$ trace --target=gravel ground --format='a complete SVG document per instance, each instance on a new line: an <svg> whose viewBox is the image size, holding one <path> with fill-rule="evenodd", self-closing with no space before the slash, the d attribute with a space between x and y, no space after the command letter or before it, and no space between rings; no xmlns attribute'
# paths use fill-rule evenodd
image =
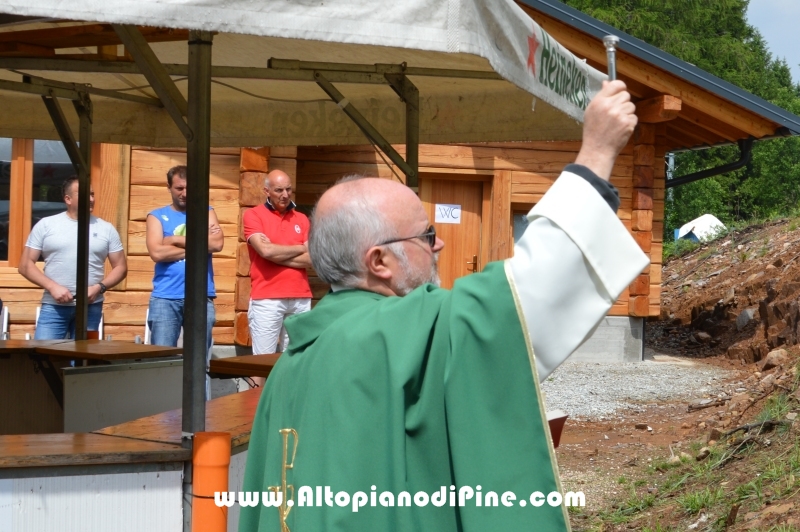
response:
<svg viewBox="0 0 800 532"><path fill-rule="evenodd" d="M673 357L658 356L655 361L651 360L634 363L607 363L565 362L542 385L548 410L561 409L575 419L585 419L602 420L618 411L637 408L639 404L678 399L697 399L730 391L732 384L726 385L722 382L735 376L734 372Z"/></svg>

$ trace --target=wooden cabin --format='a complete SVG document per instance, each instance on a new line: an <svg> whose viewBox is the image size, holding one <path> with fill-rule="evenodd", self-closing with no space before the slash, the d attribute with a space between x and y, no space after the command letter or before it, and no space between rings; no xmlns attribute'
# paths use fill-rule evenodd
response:
<svg viewBox="0 0 800 532"><path fill-rule="evenodd" d="M609 32L620 36L617 70L636 100L640 125L614 167L612 181L622 196L618 216L652 261L611 308L610 316L631 318L634 324L659 315L665 189L665 155L669 152L800 133L800 118L553 0L523 0L518 4L546 31L577 56L604 71L606 54L600 38ZM524 227L524 214L542 197L564 166L574 160L581 143L560 141L419 146L420 196L447 245L439 260L444 287L491 262L511 256L515 237ZM250 293L248 255L241 228L242 211L264 201L262 186L267 170L281 168L295 179L296 203L308 212L321 194L341 176L354 173L404 181L403 173L371 144L360 146L315 146L212 149L210 199L225 232L225 248L213 260L217 291L215 345L249 345L246 312ZM144 242L146 213L170 202L165 176L168 167L185 162L185 151L104 144L93 150L92 179L96 197L95 214L117 225L127 251L129 270L127 280L107 293L104 311L104 334L123 340L143 335L153 270ZM0 263L0 296L10 311L10 338L21 338L32 330L41 292L16 273L19 255L30 230L34 159L33 140L14 139L9 174L8 258ZM315 300L324 295L328 287L311 273ZM557 76L557 66L540 67L539 76ZM403 145L394 147L404 155Z"/></svg>

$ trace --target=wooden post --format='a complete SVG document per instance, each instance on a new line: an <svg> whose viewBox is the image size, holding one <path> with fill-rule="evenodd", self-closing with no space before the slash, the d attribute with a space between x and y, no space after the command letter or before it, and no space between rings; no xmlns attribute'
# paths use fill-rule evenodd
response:
<svg viewBox="0 0 800 532"><path fill-rule="evenodd" d="M240 154L240 174L239 197L240 212L239 227L239 244L237 248L237 259L235 296L234 339L234 344L247 346L251 345L247 316L250 290L250 283L249 268L250 264L248 246L244 240L242 215L246 209L257 205L261 198L264 181L267 174L270 155L270 149L265 147L260 149L242 148Z"/></svg>
<svg viewBox="0 0 800 532"><path fill-rule="evenodd" d="M665 190L665 176L666 172L665 161L667 139L666 138L666 124L656 124L655 160L653 167L654 180L653 189L653 198L654 202L653 213L653 218L651 260L650 276L651 280L651 293L656 295L650 299L649 316L660 316L660 293L662 260L664 220Z"/></svg>
<svg viewBox="0 0 800 532"><path fill-rule="evenodd" d="M631 219L631 230L635 240L646 254L650 254L652 249L654 172L656 129L653 124L640 123L635 130L633 138L633 197ZM645 317L649 315L650 299L650 273L649 267L629 285L629 315L637 317Z"/></svg>

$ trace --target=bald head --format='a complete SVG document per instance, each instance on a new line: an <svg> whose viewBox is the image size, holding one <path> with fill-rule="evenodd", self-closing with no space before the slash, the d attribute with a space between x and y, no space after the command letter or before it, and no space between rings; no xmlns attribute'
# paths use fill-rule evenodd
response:
<svg viewBox="0 0 800 532"><path fill-rule="evenodd" d="M375 178L359 178L339 183L324 193L315 209L309 241L309 247L312 263L319 276L328 283L363 288L386 294L397 294L398 280L403 281L407 276L405 270L414 270L414 265L409 263L409 255L413 260L421 251L427 255L418 257L425 263L423 279L412 286L408 283L399 282L410 289L426 282L432 282L435 275L435 251L441 248L441 241L437 240L437 249L433 251L425 241L414 237L425 232L428 226L428 218L418 197L406 186L390 180ZM410 252L406 254L405 239L414 240ZM373 281L387 286L375 289ZM405 240L401 242L383 244L390 240ZM382 270L383 265L388 265L389 270ZM387 272L386 280L380 277Z"/></svg>
<svg viewBox="0 0 800 532"><path fill-rule="evenodd" d="M269 172L265 180L264 190L271 205L280 213L284 213L291 204L293 192L291 178L284 172L280 170L274 170Z"/></svg>
<svg viewBox="0 0 800 532"><path fill-rule="evenodd" d="M416 195L406 186L397 182L378 178L361 178L341 182L325 192L318 202L316 209L316 216L322 219L329 214L339 209L350 210L368 204L385 217L395 229L403 224L404 220L411 211L415 214L424 213L422 205ZM389 238L396 235L389 235Z"/></svg>

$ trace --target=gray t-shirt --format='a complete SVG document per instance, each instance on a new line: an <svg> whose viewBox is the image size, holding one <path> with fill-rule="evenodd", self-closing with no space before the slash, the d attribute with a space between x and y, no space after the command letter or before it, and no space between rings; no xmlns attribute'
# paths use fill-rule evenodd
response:
<svg viewBox="0 0 800 532"><path fill-rule="evenodd" d="M75 295L76 292L77 238L79 224L64 212L53 216L42 218L33 228L25 245L31 249L40 250L45 262L44 273L47 277L68 289ZM118 233L112 224L90 215L89 240L89 286L99 283L104 278L104 264L109 253L122 251L123 247ZM41 303L58 304L46 289ZM104 299L101 294L94 302L99 302ZM74 301L67 305L75 305Z"/></svg>

